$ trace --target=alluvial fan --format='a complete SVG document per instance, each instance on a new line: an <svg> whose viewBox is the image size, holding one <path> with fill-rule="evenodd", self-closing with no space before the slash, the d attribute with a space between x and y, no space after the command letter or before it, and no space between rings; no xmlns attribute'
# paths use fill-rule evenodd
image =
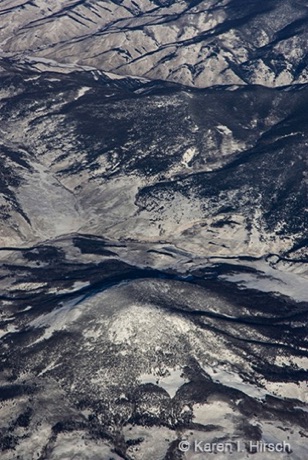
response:
<svg viewBox="0 0 308 460"><path fill-rule="evenodd" d="M0 460L110 460L283 459L302 460L307 457L307 361L307 178L308 86L305 48L307 41L307 7L300 1L193 1L2 1L0 7L0 367Z"/></svg>

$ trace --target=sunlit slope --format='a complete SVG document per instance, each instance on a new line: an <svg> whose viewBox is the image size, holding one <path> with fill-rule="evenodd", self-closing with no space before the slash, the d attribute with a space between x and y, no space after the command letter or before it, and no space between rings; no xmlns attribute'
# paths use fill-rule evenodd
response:
<svg viewBox="0 0 308 460"><path fill-rule="evenodd" d="M259 87L188 91L175 86L169 87L160 82L146 83L128 79L113 81L89 71L66 75L17 70L5 64L2 76L1 124L2 136L2 208L1 234L2 246L38 241L77 231L120 238L153 242L161 240L177 243L193 253L212 254L246 254L259 256L273 252L286 255L293 251L300 256L305 239L306 211L306 182L307 120L305 116L307 89L305 85L290 87L279 90Z"/></svg>
<svg viewBox="0 0 308 460"><path fill-rule="evenodd" d="M154 79L162 79L198 87L205 87L221 84L262 84L268 86L278 86L307 82L307 57L305 52L307 41L307 10L304 2L289 0L270 0L263 2L256 0L245 2L241 0L179 1L155 1L151 0L121 1L100 0L84 1L10 1L1 1L0 10L1 38L0 45L4 54L21 58L25 57L51 59L60 63L81 64L122 75L132 75Z"/></svg>

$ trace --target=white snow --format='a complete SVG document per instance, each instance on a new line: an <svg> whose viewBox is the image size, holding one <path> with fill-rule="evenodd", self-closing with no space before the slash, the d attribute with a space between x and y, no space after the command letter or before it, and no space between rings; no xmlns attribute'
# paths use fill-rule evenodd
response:
<svg viewBox="0 0 308 460"><path fill-rule="evenodd" d="M210 400L209 402L202 404L197 403L193 405L193 415L194 413L193 422L198 423L203 425L207 425L211 424L216 425L225 426L226 432L228 426L232 425L228 419L228 416L234 415L234 409L227 403L223 401L215 400Z"/></svg>
<svg viewBox="0 0 308 460"><path fill-rule="evenodd" d="M274 292L282 294L298 301L307 301L308 297L308 284L306 278L295 273L285 272L271 267L267 264L263 262L255 262L252 264L248 264L262 271L262 276L251 273L236 273L228 275L221 275L220 278L232 282L239 283L247 288L252 288L267 292Z"/></svg>
<svg viewBox="0 0 308 460"><path fill-rule="evenodd" d="M189 163L194 157L197 153L197 151L196 147L190 147L184 152L181 163L186 167L189 167Z"/></svg>
<svg viewBox="0 0 308 460"><path fill-rule="evenodd" d="M79 99L80 98L86 94L91 88L92 87L81 87L78 91L77 96L76 94L75 100Z"/></svg>
<svg viewBox="0 0 308 460"><path fill-rule="evenodd" d="M82 315L83 311L82 305L78 306L78 302L84 297L80 296L72 300L65 302L62 307L54 309L54 310L47 314L39 316L39 317L31 321L28 325L29 327L38 328L46 328L43 335L30 345L37 343L50 338L55 331L63 330L67 328L69 324L75 321Z"/></svg>
<svg viewBox="0 0 308 460"><path fill-rule="evenodd" d="M268 395L268 391L264 388L258 386L245 381L236 373L225 370L223 366L218 365L214 367L210 366L203 366L204 370L210 375L214 382L218 382L227 386L238 390L254 398L259 399L264 399Z"/></svg>
<svg viewBox="0 0 308 460"><path fill-rule="evenodd" d="M170 443L178 437L175 431L164 427L143 427L136 425L125 425L124 430L125 440L143 438L142 443L128 448L128 454L135 460L163 460L165 457Z"/></svg>
<svg viewBox="0 0 308 460"><path fill-rule="evenodd" d="M178 369L166 368L164 371L164 376L157 374L140 374L139 378L142 384L148 383L152 383L157 385L161 387L167 391L172 398L174 397L177 391L183 384L188 381L183 376L183 372L179 367Z"/></svg>

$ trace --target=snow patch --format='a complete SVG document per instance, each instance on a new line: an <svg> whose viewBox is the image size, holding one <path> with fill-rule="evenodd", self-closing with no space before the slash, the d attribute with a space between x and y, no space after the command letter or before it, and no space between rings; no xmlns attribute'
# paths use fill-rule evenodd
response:
<svg viewBox="0 0 308 460"><path fill-rule="evenodd" d="M165 375L161 376L156 374L140 374L139 378L142 384L151 383L158 385L164 389L168 392L171 398L173 398L178 390L183 384L187 382L187 379L184 378L182 370L179 368L174 369L168 368L164 371Z"/></svg>

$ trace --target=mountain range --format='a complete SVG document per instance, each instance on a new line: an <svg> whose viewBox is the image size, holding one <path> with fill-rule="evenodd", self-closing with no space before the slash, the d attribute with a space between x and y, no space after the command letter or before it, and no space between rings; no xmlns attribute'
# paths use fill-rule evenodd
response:
<svg viewBox="0 0 308 460"><path fill-rule="evenodd" d="M307 57L307 2L286 0L158 1L43 1L2 0L0 7L0 448L2 460L165 460L226 459L226 452L196 450L196 445L229 445L228 459L276 459L303 460L307 455L307 223L307 112L308 100ZM284 452L261 450L268 442L277 446L284 442L291 446Z"/></svg>

